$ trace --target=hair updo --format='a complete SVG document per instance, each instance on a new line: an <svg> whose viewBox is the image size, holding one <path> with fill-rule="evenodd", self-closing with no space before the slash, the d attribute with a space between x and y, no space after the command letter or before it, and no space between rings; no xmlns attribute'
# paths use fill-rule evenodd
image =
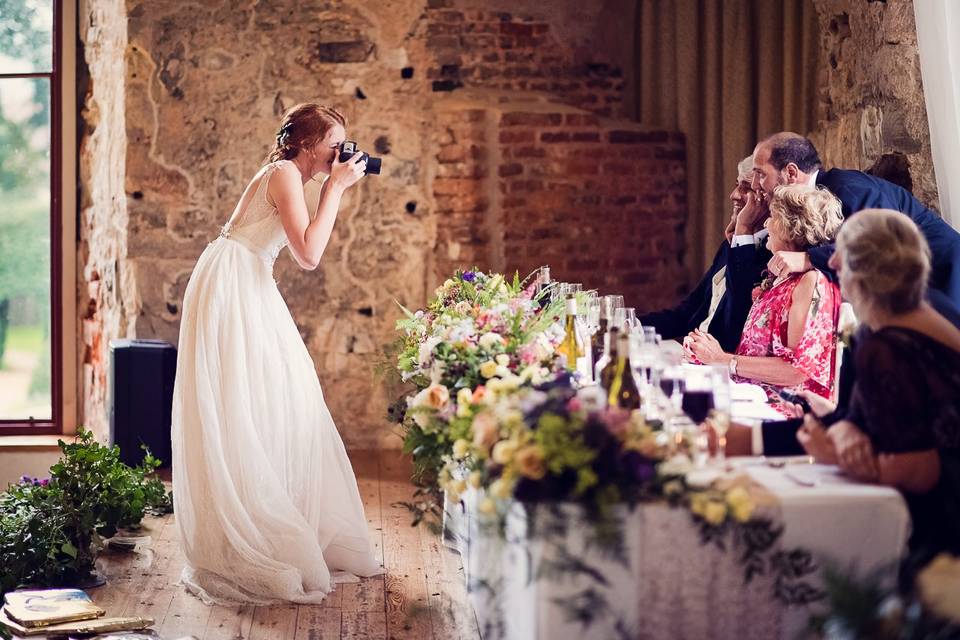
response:
<svg viewBox="0 0 960 640"><path fill-rule="evenodd" d="M868 209L858 213L846 221L836 241L841 264L840 279L843 295L852 301L859 315L868 315L877 313L902 314L918 308L925 296L930 269L930 252L927 242L915 224L908 216L892 210Z"/></svg>
<svg viewBox="0 0 960 640"><path fill-rule="evenodd" d="M335 109L331 107L314 103L303 103L291 107L284 115L273 147L268 156L268 162L294 159L303 149L311 147L322 141L332 127L339 125L345 128L347 123L345 116Z"/></svg>
<svg viewBox="0 0 960 640"><path fill-rule="evenodd" d="M776 186L770 204L771 224L778 224L781 231L788 241L801 249L817 246L832 241L843 222L842 206L839 200L829 190L803 185Z"/></svg>

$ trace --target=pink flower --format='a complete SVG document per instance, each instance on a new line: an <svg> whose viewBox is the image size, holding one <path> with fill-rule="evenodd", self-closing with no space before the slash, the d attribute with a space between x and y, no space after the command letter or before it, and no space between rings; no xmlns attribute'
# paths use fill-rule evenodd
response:
<svg viewBox="0 0 960 640"><path fill-rule="evenodd" d="M575 396L568 401L567 406L568 411L573 412L579 412L582 408L582 404L579 398Z"/></svg>
<svg viewBox="0 0 960 640"><path fill-rule="evenodd" d="M609 432L618 438L622 438L626 433L627 427L630 417L630 412L616 407L609 407L601 413L601 419Z"/></svg>
<svg viewBox="0 0 960 640"><path fill-rule="evenodd" d="M518 352L520 359L524 364L529 365L538 362L537 351L534 345L525 345L520 348Z"/></svg>
<svg viewBox="0 0 960 640"><path fill-rule="evenodd" d="M754 302L762 295L763 291L761 287L757 286L752 289L751 295L752 299Z"/></svg>

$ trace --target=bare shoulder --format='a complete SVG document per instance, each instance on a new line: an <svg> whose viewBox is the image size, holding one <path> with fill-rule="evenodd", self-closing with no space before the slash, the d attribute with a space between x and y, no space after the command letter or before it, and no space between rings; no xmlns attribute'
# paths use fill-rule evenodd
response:
<svg viewBox="0 0 960 640"><path fill-rule="evenodd" d="M803 274L793 292L793 300L809 300L821 279L822 275L818 270L813 269Z"/></svg>
<svg viewBox="0 0 960 640"><path fill-rule="evenodd" d="M273 196L277 196L284 192L292 192L296 193L298 189L302 191L302 183L300 173L293 161L285 160L274 162L273 168L267 171L265 179L269 180L267 187L268 192Z"/></svg>

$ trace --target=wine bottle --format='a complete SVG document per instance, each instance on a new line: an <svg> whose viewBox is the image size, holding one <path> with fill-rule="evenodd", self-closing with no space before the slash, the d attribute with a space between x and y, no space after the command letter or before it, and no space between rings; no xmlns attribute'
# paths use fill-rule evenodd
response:
<svg viewBox="0 0 960 640"><path fill-rule="evenodd" d="M548 266L542 266L539 271L535 297L537 301L538 305L541 309L547 306L550 301L549 288L552 282L551 280L550 267Z"/></svg>
<svg viewBox="0 0 960 640"><path fill-rule="evenodd" d="M641 402L640 394L633 375L629 357L629 334L618 332L617 339L616 359L611 358L608 368L613 369L609 376L609 384L603 388L607 393L608 405L630 410L639 409Z"/></svg>
<svg viewBox="0 0 960 640"><path fill-rule="evenodd" d="M601 356L596 362L594 372L594 378L596 382L600 384L603 389L607 389L612 378L618 350L617 337L619 334L619 329L612 325L603 335L603 351Z"/></svg>
<svg viewBox="0 0 960 640"><path fill-rule="evenodd" d="M566 302L565 332L564 337L558 348L558 353L565 358L564 365L567 371L574 372L578 371L584 355L584 348L576 324L577 307L575 297L571 296Z"/></svg>
<svg viewBox="0 0 960 640"><path fill-rule="evenodd" d="M607 332L611 322L613 313L613 299L609 296L600 297L599 330L591 337L591 354L594 365L594 380L599 383L599 372L601 368L597 366L603 355L608 351L607 338Z"/></svg>

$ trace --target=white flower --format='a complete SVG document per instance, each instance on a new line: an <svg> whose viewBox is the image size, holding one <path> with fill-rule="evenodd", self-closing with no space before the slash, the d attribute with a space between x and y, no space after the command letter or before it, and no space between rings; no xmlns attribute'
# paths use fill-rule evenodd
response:
<svg viewBox="0 0 960 640"><path fill-rule="evenodd" d="M484 514L488 515L492 514L496 512L496 503L492 499L488 497L483 499L480 503L478 507L479 511Z"/></svg>
<svg viewBox="0 0 960 640"><path fill-rule="evenodd" d="M424 389L415 396L413 402L413 406L425 406L437 410L443 409L449 402L449 391L445 386L435 383Z"/></svg>
<svg viewBox="0 0 960 640"><path fill-rule="evenodd" d="M488 351L490 351L495 346L503 344L503 340L500 335L494 332L487 332L480 337L479 342L480 347Z"/></svg>
<svg viewBox="0 0 960 640"><path fill-rule="evenodd" d="M606 407L608 403L608 399L602 388L598 385L591 385L580 389L576 394L581 403L582 408L588 412L600 411Z"/></svg>
<svg viewBox="0 0 960 640"><path fill-rule="evenodd" d="M689 457L683 454L679 454L661 463L658 467L658 473L662 476L683 476L692 470L693 466L692 462Z"/></svg>
<svg viewBox="0 0 960 640"><path fill-rule="evenodd" d="M495 359L498 365L502 367L507 367L510 363L510 356L507 354L498 354Z"/></svg>
<svg viewBox="0 0 960 640"><path fill-rule="evenodd" d="M858 321L852 306L850 303L843 303L840 307L838 319L838 333L842 335L849 336L853 334L856 330L858 325Z"/></svg>
<svg viewBox="0 0 960 640"><path fill-rule="evenodd" d="M490 360L485 362L480 365L479 370L481 375L485 378L491 378L498 373L497 372L498 367L495 361Z"/></svg>
<svg viewBox="0 0 960 640"><path fill-rule="evenodd" d="M960 625L960 559L945 553L940 553L918 576L917 581L922 601L937 615Z"/></svg>
<svg viewBox="0 0 960 640"><path fill-rule="evenodd" d="M419 411L413 413L413 418L415 422L425 433L429 433L430 425L431 427L431 415L426 412Z"/></svg>
<svg viewBox="0 0 960 640"><path fill-rule="evenodd" d="M464 458L468 453L470 449L470 442L464 439L460 439L455 441L453 445L453 457L459 460Z"/></svg>
<svg viewBox="0 0 960 640"><path fill-rule="evenodd" d="M432 353L435 347L443 341L440 337L435 336L430 338L420 345L418 352L418 363L421 368L426 367L429 363L432 357Z"/></svg>
<svg viewBox="0 0 960 640"><path fill-rule="evenodd" d="M490 492L493 497L504 499L508 498L512 495L513 488L512 484L503 478L499 478L492 483L490 487Z"/></svg>

